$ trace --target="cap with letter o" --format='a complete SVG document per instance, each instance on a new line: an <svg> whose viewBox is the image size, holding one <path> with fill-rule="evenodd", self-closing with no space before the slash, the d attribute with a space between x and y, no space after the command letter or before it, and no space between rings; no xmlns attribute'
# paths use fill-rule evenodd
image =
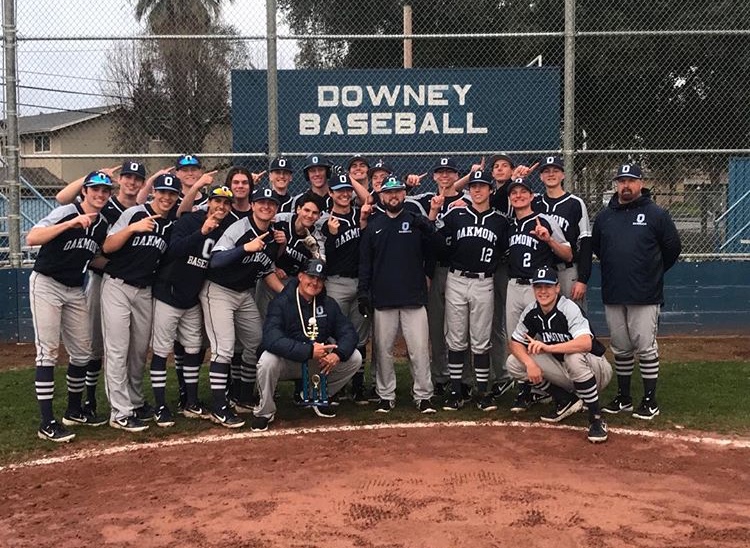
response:
<svg viewBox="0 0 750 548"><path fill-rule="evenodd" d="M85 187L103 186L112 187L112 182L110 177L106 173L99 171L95 171L90 173L85 177L83 185Z"/></svg>
<svg viewBox="0 0 750 548"><path fill-rule="evenodd" d="M290 160L282 156L280 156L272 159L270 163L268 171L270 172L277 171L286 171L292 173L293 171L292 166Z"/></svg>
<svg viewBox="0 0 750 548"><path fill-rule="evenodd" d="M495 185L494 184L490 174L482 170L476 170L470 174L469 180L467 184L470 186L475 183L483 183L491 187Z"/></svg>
<svg viewBox="0 0 750 548"><path fill-rule="evenodd" d="M640 166L636 164L623 164L618 167L617 175L614 178L615 181L621 178L642 179L642 174Z"/></svg>
<svg viewBox="0 0 750 548"><path fill-rule="evenodd" d="M558 282L558 278L557 273L555 269L547 266L545 266L536 270L535 274L531 277L531 284L534 285L538 284L551 285L556 285Z"/></svg>
<svg viewBox="0 0 750 548"><path fill-rule="evenodd" d="M368 160L367 159L367 158L360 154L356 154L350 158L347 163L347 170L351 169L352 165L356 162L359 161L364 163L368 169L369 170L370 165Z"/></svg>
<svg viewBox="0 0 750 548"><path fill-rule="evenodd" d="M372 177L373 174L378 171L384 171L389 174L393 174L393 170L391 166L384 161L383 159L379 159L376 163L369 167L368 172L368 176Z"/></svg>
<svg viewBox="0 0 750 548"><path fill-rule="evenodd" d="M334 174L329 181L329 188L331 191L346 190L352 190L354 188L349 179L349 176L345 174Z"/></svg>
<svg viewBox="0 0 750 548"><path fill-rule="evenodd" d="M407 189L405 183L399 180L395 175L391 175L386 179L382 185L380 192L403 190Z"/></svg>
<svg viewBox="0 0 750 548"><path fill-rule="evenodd" d="M181 155L176 162L175 169L178 170L192 166L194 167L201 168L203 167L201 162L197 155L191 154L186 155Z"/></svg>
<svg viewBox="0 0 750 548"><path fill-rule="evenodd" d="M436 163L433 167L432 171L435 173L441 171L452 171L459 174L459 170L456 163L454 159L449 157L440 157Z"/></svg>
<svg viewBox="0 0 750 548"><path fill-rule="evenodd" d="M524 179L519 177L511 181L508 185L507 191L510 193L515 186L521 186L528 190L529 192L534 193L529 185Z"/></svg>
<svg viewBox="0 0 750 548"><path fill-rule="evenodd" d="M326 169L327 173L327 177L331 174L332 165L324 156L315 154L306 157L305 164L303 168L304 173L306 179L309 179L308 174L309 169L316 167L322 167Z"/></svg>
<svg viewBox="0 0 750 548"><path fill-rule="evenodd" d="M310 259L305 265L302 272L307 275L322 278L326 278L326 273L325 264L323 260L319 259Z"/></svg>
<svg viewBox="0 0 750 548"><path fill-rule="evenodd" d="M170 174L162 174L157 177L154 181L153 186L153 191L170 191L175 192L179 194L181 191L181 183L179 179L175 176Z"/></svg>
<svg viewBox="0 0 750 548"><path fill-rule="evenodd" d="M141 162L127 160L123 162L120 172L121 175L131 174L144 179L146 178L146 171L145 167Z"/></svg>
<svg viewBox="0 0 750 548"><path fill-rule="evenodd" d="M208 200L215 199L224 199L233 202L234 198L233 193L229 187L225 186L219 186L211 189L208 195Z"/></svg>
<svg viewBox="0 0 750 548"><path fill-rule="evenodd" d="M547 167L555 167L563 171L564 171L564 163L563 159L557 156L546 156L540 160L539 165L539 169L541 174Z"/></svg>
<svg viewBox="0 0 750 548"><path fill-rule="evenodd" d="M272 189L267 187L263 188L259 188L261 187L255 189L252 195L252 202L256 202L265 200L274 202L275 204L279 205L280 201Z"/></svg>

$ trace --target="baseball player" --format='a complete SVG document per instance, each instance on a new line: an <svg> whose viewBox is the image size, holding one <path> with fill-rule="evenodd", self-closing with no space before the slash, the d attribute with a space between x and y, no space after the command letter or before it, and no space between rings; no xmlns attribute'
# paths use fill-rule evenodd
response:
<svg viewBox="0 0 750 548"><path fill-rule="evenodd" d="M369 183L368 179L370 166L367 158L359 154L357 154L350 158L347 164L347 174L351 180L356 182L366 188L368 187Z"/></svg>
<svg viewBox="0 0 750 548"><path fill-rule="evenodd" d="M240 428L244 423L228 405L226 391L230 365L235 347L235 340L239 341L243 349L240 377L240 394L236 409L241 412L251 412L257 362L256 351L261 339L261 319L253 296L255 285L262 277L275 293L284 288L278 278L273 274L275 261L282 246L286 244L283 232L273 230L272 223L278 208L278 202L271 188L256 188L253 194L253 204L252 215L231 224L213 248L207 280L200 294L200 298L206 330L211 346L211 359L209 375L212 395L212 421L228 428Z"/></svg>
<svg viewBox="0 0 750 548"><path fill-rule="evenodd" d="M589 418L588 440L594 443L607 441L607 426L602 420L598 395L608 384L612 376L612 368L604 356L605 348L592 333L588 321L578 306L561 294L556 270L551 267L542 267L531 278L535 301L526 307L513 333L510 345L511 354L508 358L507 369L513 377L523 381L524 390L520 392L510 411L518 412L526 410L533 403L529 381L551 395L556 403L548 414L542 415L541 419L546 422L558 422L587 406Z"/></svg>
<svg viewBox="0 0 750 548"><path fill-rule="evenodd" d="M112 186L111 179L104 172L93 172L83 180L83 198L80 202L57 207L31 229L27 236L27 245L41 246L30 279L30 303L35 333L36 357L35 390L40 409L41 421L37 434L39 438L55 442L68 442L76 436L62 425L82 425L99 426L107 422L82 406L82 394L84 390L87 366L91 357L91 339L89 329L88 309L83 288L85 272L89 263L94 259L105 239L108 226L106 219L100 212L110 198ZM67 374L68 405L61 424L56 421L53 412L54 373L61 336L70 358Z"/></svg>
<svg viewBox="0 0 750 548"><path fill-rule="evenodd" d="M622 164L615 177L616 191L606 208L599 213L594 222L592 242L593 250L601 261L602 279L602 296L617 376L618 392L614 400L602 409L608 413L633 412L632 417L650 421L661 412L656 399L656 388L659 370L659 357L656 339L660 309L664 302L663 289L664 274L675 264L682 249L679 234L668 212L655 204L643 182L641 170L638 165ZM636 355L638 359L644 388L644 398L634 411L630 388Z"/></svg>
<svg viewBox="0 0 750 548"><path fill-rule="evenodd" d="M545 193L536 196L531 204L534 211L546 214L557 222L571 247L573 254L573 260L567 263L561 262L556 265L558 273L562 294L578 304L586 311L586 290L591 271L592 252L591 247L591 231L586 205L580 198L564 190L563 183L565 176L563 159L555 156L547 156L540 161L540 177L545 187Z"/></svg>
<svg viewBox="0 0 750 548"><path fill-rule="evenodd" d="M506 252L508 241L508 220L491 207L489 201L493 184L489 176L482 171L473 171L469 185L469 191L472 203L466 207L449 210L441 219L437 218L444 202L442 195L433 197L429 218L436 221L439 244L447 246L448 271L445 292L445 338L448 349L448 362L451 384L451 390L442 409L454 411L463 408L462 377L467 348L471 350L478 391L478 408L484 411L497 410L492 393L488 389L490 365L490 337L492 321L494 288L492 279L500 257Z"/></svg>
<svg viewBox="0 0 750 548"><path fill-rule="evenodd" d="M102 332L101 309L101 287L105 258L90 263L85 288L86 300L89 312L91 343L91 357L86 372L86 396L82 407L86 413L95 415L97 408L96 390L101 369L104 350ZM100 170L112 179L119 168L117 183L117 195L109 198L101 213L106 219L110 226L114 225L125 210L138 204L137 199L138 193L145 183L146 171L143 164L132 160L125 160L122 165ZM80 198L85 178L80 178L59 191L56 198L60 204L71 204Z"/></svg>
<svg viewBox="0 0 750 548"><path fill-rule="evenodd" d="M298 379L302 376L301 362L316 360L322 373L327 374L327 388L329 397L333 396L342 389L360 367L362 360L356 348L358 337L353 325L342 313L334 299L324 293L325 268L322 260L312 258L270 305L263 329L263 351L258 362L259 405L255 409L251 427L252 431L265 431L274 419L276 408L273 398L279 380ZM313 406L314 413L323 418L334 418L336 414L332 406ZM311 331L311 325L316 326L316 333ZM311 341L311 336L316 334L315 340Z"/></svg>
<svg viewBox="0 0 750 548"><path fill-rule="evenodd" d="M234 166L228 170L225 181L225 186L229 188L232 194L232 203L230 215L235 221L251 215L251 203L250 198L254 188L254 182L255 178L249 170L240 166ZM212 194L209 191L209 202Z"/></svg>
<svg viewBox="0 0 750 548"><path fill-rule="evenodd" d="M354 187L351 183L351 176L341 175L335 177L328 185L333 204L328 219L321 223L319 234L322 241L322 256L326 261L327 274L326 291L329 297L334 299L343 313L353 323L358 335L357 349L361 357L362 366L352 379L352 399L356 404L365 405L369 403L364 383L366 350L370 329L369 319L359 311L357 296L361 232L366 225L371 206L367 202L367 194L360 195L365 204L361 208L352 206L352 198ZM355 166L363 160L357 160L349 163ZM359 184L359 189L364 190L365 186Z"/></svg>
<svg viewBox="0 0 750 548"><path fill-rule="evenodd" d="M394 174L392 167L383 160L381 158L368 169L368 174L371 186L369 202L373 207L373 209L379 208L380 204L380 198L379 194L383 184L388 177Z"/></svg>
<svg viewBox="0 0 750 548"><path fill-rule="evenodd" d="M290 160L282 156L274 158L271 162L268 169L271 186L279 203L279 213L290 213L294 212L294 196L288 192L293 176L292 164Z"/></svg>
<svg viewBox="0 0 750 548"><path fill-rule="evenodd" d="M152 344L152 356L150 375L155 401L154 419L157 426L168 427L174 424L173 416L166 402L167 357L172 349L174 341L178 341L183 354L182 361L183 376L185 384L185 400L182 407L182 414L189 418L209 418L198 401L198 380L200 367L204 353L202 349L202 332L203 320L199 300L199 293L203 286L208 268L212 248L232 221L231 214L233 196L228 187L216 187L210 191L207 210L199 210L185 214L175 223L167 253L161 264L152 291L154 302Z"/></svg>
<svg viewBox="0 0 750 548"><path fill-rule="evenodd" d="M325 212L328 212L332 206L332 200L329 194L329 188L328 183L333 173L333 166L324 156L317 154L307 156L303 169L304 176L310 187L307 190L311 191L321 197L326 201ZM294 197L295 202L304 192Z"/></svg>
<svg viewBox="0 0 750 548"><path fill-rule="evenodd" d="M148 428L144 421L153 419L153 409L146 403L143 393L143 378L152 324L153 307L151 289L159 263L168 246L173 221L169 218L180 193L180 181L172 175L159 175L153 183L154 197L150 203L129 208L120 217L115 225L110 228L102 249L109 256L102 284L101 306L105 353L105 374L107 394L111 405L110 427L137 433Z"/></svg>
<svg viewBox="0 0 750 548"><path fill-rule="evenodd" d="M376 373L377 393L381 399L375 412L388 413L395 405L396 380L392 351L399 324L408 348L413 386L412 393L420 413L435 413L436 409L432 403L433 386L430 374L428 342L429 336L426 307L427 301L427 277L433 274L434 267L431 257L430 235L433 230L427 219L404 209L406 185L394 177L389 177L381 189L381 199L386 213L371 218L361 236L358 290L358 303L361 311L368 311L374 308L374 338L378 364Z"/></svg>

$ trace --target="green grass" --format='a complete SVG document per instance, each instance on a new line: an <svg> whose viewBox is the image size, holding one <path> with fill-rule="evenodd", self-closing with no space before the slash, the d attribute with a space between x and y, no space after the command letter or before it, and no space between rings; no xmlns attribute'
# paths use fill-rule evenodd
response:
<svg viewBox="0 0 750 548"><path fill-rule="evenodd" d="M750 436L750 399L746 396L750 381L750 364L738 362L701 362L662 364L658 394L662 414L651 422L634 420L628 415L607 417L611 426L670 431L683 428L727 435ZM74 430L79 434L72 444L55 444L37 439L38 409L33 389L34 369L24 369L0 373L0 401L4 402L0 414L0 464L66 452L93 443L111 445L132 442L148 442L203 433L221 433L225 430L206 421L189 420L179 417L176 427L164 429L153 426L145 432L133 435L104 426L97 428L78 427ZM423 416L417 413L409 397L411 383L406 366L398 366L398 394L397 407L387 415L374 414L372 406L356 406L349 401L342 402L335 424L346 422L356 424L459 420L537 420L544 408L540 406L523 415L511 414L508 410L514 396L508 393L502 398L498 412L484 413L470 405L458 412L439 411L436 415ZM283 382L279 389L277 421L271 427L312 426L332 423L315 417L309 409L296 409L291 402L292 382ZM64 367L57 367L56 374L55 410L58 420L64 411L66 400ZM176 382L174 370L170 368L168 401L176 401ZM201 398L209 402L206 368L202 367ZM615 379L601 397L606 402L616 393ZM586 423L585 413L570 419L565 423L582 426ZM633 383L633 396L637 403L641 395L640 382L636 376ZM100 379L99 398L99 411L108 411ZM154 402L147 384L147 399Z"/></svg>

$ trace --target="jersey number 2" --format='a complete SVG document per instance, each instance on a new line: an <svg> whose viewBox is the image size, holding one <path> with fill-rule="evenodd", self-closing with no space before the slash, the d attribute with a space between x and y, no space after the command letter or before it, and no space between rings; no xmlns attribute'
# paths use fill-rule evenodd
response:
<svg viewBox="0 0 750 548"><path fill-rule="evenodd" d="M523 263L522 263L524 268L530 268L531 266L531 252L527 252L523 254Z"/></svg>

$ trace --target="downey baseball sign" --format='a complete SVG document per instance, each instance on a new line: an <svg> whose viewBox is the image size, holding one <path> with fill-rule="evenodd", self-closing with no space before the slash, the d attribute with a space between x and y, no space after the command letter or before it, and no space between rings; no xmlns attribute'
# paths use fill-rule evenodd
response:
<svg viewBox="0 0 750 548"><path fill-rule="evenodd" d="M430 151L550 149L559 148L559 71L553 68L494 69L324 70L280 71L278 79L280 149L285 152L335 151ZM256 152L266 150L267 122L266 102L257 99L266 95L266 71L234 71L232 77L232 107L234 152Z"/></svg>

